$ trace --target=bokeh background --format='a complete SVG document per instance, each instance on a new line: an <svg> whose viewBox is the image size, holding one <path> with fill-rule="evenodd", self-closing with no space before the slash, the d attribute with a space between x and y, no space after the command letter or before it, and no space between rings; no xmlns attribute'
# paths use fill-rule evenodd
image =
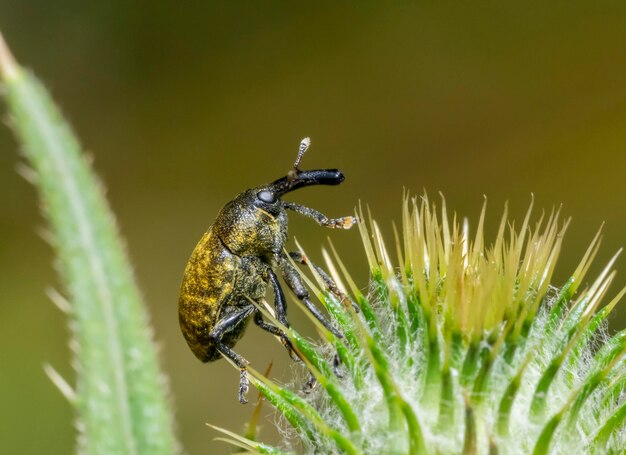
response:
<svg viewBox="0 0 626 455"><path fill-rule="evenodd" d="M290 197L335 217L351 213L359 200L365 202L390 235L392 220L399 221L402 190L445 194L449 208L476 223L484 195L488 198L487 231L493 235L506 200L513 218L521 219L534 193L538 213L563 204L562 214L573 217L556 274L556 285L564 281L603 221L604 241L590 279L625 242L626 206L626 2L379 2L318 2L307 6L294 2L173 2L1 0L0 27L18 59L43 79L95 159L128 245L161 347L163 368L169 375L181 441L189 453L229 453L205 421L239 431L253 409L236 401L237 373L223 361L204 366L192 356L179 333L176 308L179 283L188 255L221 206L241 190L282 176L292 164L300 139L309 134L314 142L301 167L339 167L348 177L342 187L306 189ZM14 171L20 161L11 131L2 127L0 137L0 453L64 454L73 452L72 410L43 373L42 364L49 363L72 379L65 318L44 295L45 288L58 285L51 250L38 235L43 226L34 189ZM367 284L367 271L357 232L326 231L309 221L292 215L291 231L315 259L329 235L364 288ZM261 369L274 359L273 376L288 382L291 367L282 346L253 326L238 349ZM314 336L306 318L292 305L291 318L294 326ZM610 322L614 330L626 325L624 303ZM622 272L610 293L615 294L626 281ZM623 270L626 263L622 257L616 267Z"/></svg>

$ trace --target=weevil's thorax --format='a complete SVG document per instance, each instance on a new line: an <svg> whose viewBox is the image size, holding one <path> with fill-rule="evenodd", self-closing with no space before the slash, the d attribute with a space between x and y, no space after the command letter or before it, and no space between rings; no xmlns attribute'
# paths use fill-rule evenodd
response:
<svg viewBox="0 0 626 455"><path fill-rule="evenodd" d="M277 199L270 203L262 201L256 196L266 187L259 187L243 192L224 207L219 214L213 227L226 247L233 253L241 257L254 256L263 258L271 263L274 257L282 251L287 237L287 216L281 201Z"/></svg>

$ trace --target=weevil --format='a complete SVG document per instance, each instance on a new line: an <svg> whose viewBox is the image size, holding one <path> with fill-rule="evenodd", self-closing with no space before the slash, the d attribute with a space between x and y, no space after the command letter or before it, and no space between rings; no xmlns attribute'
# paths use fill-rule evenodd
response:
<svg viewBox="0 0 626 455"><path fill-rule="evenodd" d="M317 185L338 185L344 181L344 176L338 169L299 170L299 162L311 143L308 137L301 142L294 165L287 175L270 183L246 190L224 206L193 251L185 269L179 297L179 319L181 330L191 350L200 361L210 362L225 356L240 368L239 401L245 403L248 389L247 366L249 362L231 348L241 338L251 318L262 329L278 337L296 361L297 356L287 336L276 326L266 321L251 300L257 302L264 298L269 285L273 289L276 320L288 328L286 300L277 275L277 271L295 295L323 326L340 339L341 334L312 302L300 275L289 259L316 268L332 290L332 282L320 268L310 263L301 253L285 253L288 221L287 210L312 218L321 225L332 228L349 229L357 220L351 216L332 219L313 209L280 199L286 194L303 187Z"/></svg>

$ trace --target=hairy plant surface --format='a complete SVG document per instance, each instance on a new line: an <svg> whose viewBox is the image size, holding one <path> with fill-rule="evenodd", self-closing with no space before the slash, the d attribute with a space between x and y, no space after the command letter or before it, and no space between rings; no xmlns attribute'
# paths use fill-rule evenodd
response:
<svg viewBox="0 0 626 455"><path fill-rule="evenodd" d="M0 36L0 72L12 126L30 166L28 177L36 185L50 228L50 238L58 259L58 267L69 297L67 301L56 292L52 299L68 314L73 339L71 344L77 373L76 386L72 387L49 366L47 372L76 409L76 425L79 431L78 450L82 453L141 454L171 454L178 450L172 427L172 417L166 395L165 378L159 370L156 350L146 312L114 219L101 186L72 131L44 88L34 76L17 64Z"/></svg>
<svg viewBox="0 0 626 455"><path fill-rule="evenodd" d="M468 222L449 221L444 201L440 211L425 198L404 198L401 237L396 230L395 251L398 261L395 266L376 222L359 225L371 273L371 285L366 296L360 291L336 254L333 261L325 250L326 264L341 292L330 292L318 275L308 281L346 336L341 340L319 327L328 343L319 346L301 337L295 330L284 327L319 385L310 395L293 388L282 387L255 372L254 383L264 396L280 411L289 425L284 439L300 444L306 453L401 454L508 453L512 454L622 453L626 445L626 360L626 331L608 337L605 320L625 291L626 287L599 308L616 273L610 270L615 257L589 286L580 289L587 271L598 250L600 235L595 237L570 279L560 289L550 284L568 222L560 222L558 212L540 218L531 228L530 208L519 230L507 221L506 210L494 242L487 246L483 235L484 207L475 234L470 236ZM230 442L265 454L293 450L295 446L271 447L227 432ZM332 359L336 351L341 359L343 379L333 372ZM262 309L270 319L270 310Z"/></svg>

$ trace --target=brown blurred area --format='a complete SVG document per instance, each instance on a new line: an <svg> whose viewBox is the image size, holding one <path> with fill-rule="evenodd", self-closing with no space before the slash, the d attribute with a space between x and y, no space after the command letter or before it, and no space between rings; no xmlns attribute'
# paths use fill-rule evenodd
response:
<svg viewBox="0 0 626 455"><path fill-rule="evenodd" d="M243 189L283 176L294 160L300 138L311 135L313 145L303 161L302 168L338 167L347 175L341 187L305 189L289 197L333 216L349 215L359 200L368 204L392 241L391 220L399 221L403 187L418 195L425 189L434 200L444 193L448 207L476 224L484 196L488 199L487 232L494 235L506 200L512 217L520 221L534 193L537 215L563 203L562 214L572 218L554 283L560 285L574 268L601 223L605 221L603 245L588 277L589 281L624 243L626 218L626 2L484 2L472 5L447 2L316 2L311 6L285 2L104 2L4 0L0 4L0 27L17 58L44 81L94 158L128 245L161 348L163 367L169 376L180 437L188 453L230 453L205 421L239 432L254 408L237 404L237 373L224 360L206 366L195 359L179 334L176 305L181 275L190 252L221 206ZM1 128L0 141L0 453L67 454L75 447L71 408L43 373L42 365L49 362L66 377L73 379L65 318L45 296L45 288L59 286L50 249L37 233L44 226L34 189L17 174L18 148L8 128ZM363 288L367 285L366 263L356 231L328 231L292 214L290 229L313 258L321 259L320 249L329 235ZM291 365L281 345L252 325L237 349L261 371L274 359L273 376L288 382ZM306 317L292 304L290 316L294 326L314 336ZM612 329L626 326L626 310L623 302L611 320ZM620 271L609 297L625 284L623 256L615 265ZM268 428L273 416L266 408L265 440L277 439Z"/></svg>

